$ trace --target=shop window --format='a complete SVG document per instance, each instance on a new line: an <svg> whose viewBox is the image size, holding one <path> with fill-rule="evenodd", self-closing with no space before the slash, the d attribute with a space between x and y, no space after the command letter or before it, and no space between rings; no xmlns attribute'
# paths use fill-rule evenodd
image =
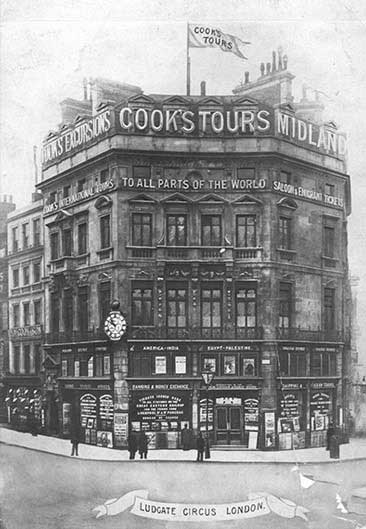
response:
<svg viewBox="0 0 366 529"><path fill-rule="evenodd" d="M187 327L187 288L184 286L175 288L168 286L167 289L167 326L171 328L183 328Z"/></svg>
<svg viewBox="0 0 366 529"><path fill-rule="evenodd" d="M221 215L202 215L201 220L201 240L203 246L220 246L222 239L222 234Z"/></svg>
<svg viewBox="0 0 366 529"><path fill-rule="evenodd" d="M201 324L203 328L214 328L221 327L222 317L222 292L220 288L214 287L206 287L201 289Z"/></svg>
<svg viewBox="0 0 366 529"><path fill-rule="evenodd" d="M23 284L24 286L29 285L30 281L30 269L28 265L27 265L23 267Z"/></svg>
<svg viewBox="0 0 366 529"><path fill-rule="evenodd" d="M281 216L279 219L279 248L287 250L291 249L291 220L290 218Z"/></svg>
<svg viewBox="0 0 366 529"><path fill-rule="evenodd" d="M17 227L13 227L12 230L12 250L13 252L17 252L19 248L18 233L18 229Z"/></svg>
<svg viewBox="0 0 366 529"><path fill-rule="evenodd" d="M74 362L74 375L75 377L79 377L80 375L80 361L77 359L75 359Z"/></svg>
<svg viewBox="0 0 366 529"><path fill-rule="evenodd" d="M151 376L152 372L152 368L151 364L152 358L150 354L139 351L135 352L130 360L130 375L133 376L143 377L147 377Z"/></svg>
<svg viewBox="0 0 366 529"><path fill-rule="evenodd" d="M30 345L28 344L24 344L23 347L24 365L24 370L25 374L29 374L30 372Z"/></svg>
<svg viewBox="0 0 366 529"><path fill-rule="evenodd" d="M165 356L156 356L154 359L154 374L167 374L167 357Z"/></svg>
<svg viewBox="0 0 366 529"><path fill-rule="evenodd" d="M54 232L50 234L50 238L51 256L51 260L54 260L59 258L59 234L58 232Z"/></svg>
<svg viewBox="0 0 366 529"><path fill-rule="evenodd" d="M239 287L236 293L236 324L238 328L251 328L256 327L257 299L256 296L256 289L251 286L246 287Z"/></svg>
<svg viewBox="0 0 366 529"><path fill-rule="evenodd" d="M108 214L101 217L100 218L100 235L101 249L109 248L111 246L110 227L110 214Z"/></svg>
<svg viewBox="0 0 366 529"><path fill-rule="evenodd" d="M138 326L149 326L153 325L153 309L152 294L152 290L151 286L142 286L140 287L135 284L132 291L132 324Z"/></svg>
<svg viewBox="0 0 366 529"><path fill-rule="evenodd" d="M256 367L256 358L254 357L245 357L242 359L243 365L243 371L242 369L243 376L249 376L247 377L257 376Z"/></svg>
<svg viewBox="0 0 366 529"><path fill-rule="evenodd" d="M61 363L61 376L63 377L67 377L68 375L68 363L67 359L63 359Z"/></svg>
<svg viewBox="0 0 366 529"><path fill-rule="evenodd" d="M19 285L19 270L20 269L16 268L12 270L14 271L13 272L12 277L13 288L17 288Z"/></svg>
<svg viewBox="0 0 366 529"><path fill-rule="evenodd" d="M186 374L187 370L186 360L186 356L175 356L175 374Z"/></svg>
<svg viewBox="0 0 366 529"><path fill-rule="evenodd" d="M110 311L111 297L111 286L110 282L104 282L99 284L99 305L100 327L102 328L107 317Z"/></svg>
<svg viewBox="0 0 366 529"><path fill-rule="evenodd" d="M13 304L13 327L19 327L20 325L20 306L19 304L15 304L14 306Z"/></svg>
<svg viewBox="0 0 366 529"><path fill-rule="evenodd" d="M282 283L281 281L279 288L279 327L282 329L287 329L291 327L291 321L292 299L292 285L288 283Z"/></svg>
<svg viewBox="0 0 366 529"><path fill-rule="evenodd" d="M238 215L236 218L236 246L240 248L251 247L257 247L256 236L256 215Z"/></svg>
<svg viewBox="0 0 366 529"><path fill-rule="evenodd" d="M39 218L33 220L33 245L34 247L38 247L41 243L41 222Z"/></svg>
<svg viewBox="0 0 366 529"><path fill-rule="evenodd" d="M13 348L13 355L14 369L14 373L17 374L19 373L20 359L20 346L18 345L14 345Z"/></svg>
<svg viewBox="0 0 366 529"><path fill-rule="evenodd" d="M215 357L210 357L212 356L208 357L203 357L202 367L202 371L209 371L217 374L217 358Z"/></svg>
<svg viewBox="0 0 366 529"><path fill-rule="evenodd" d="M78 255L82 255L86 253L87 251L87 223L81 223L79 224L78 225Z"/></svg>
<svg viewBox="0 0 366 529"><path fill-rule="evenodd" d="M28 248L29 244L29 224L27 223L22 225L22 248L24 249Z"/></svg>
<svg viewBox="0 0 366 529"><path fill-rule="evenodd" d="M236 375L237 373L236 356L234 355L223 355L223 376Z"/></svg>
<svg viewBox="0 0 366 529"><path fill-rule="evenodd" d="M94 375L94 357L92 356L90 356L88 360L87 368L88 372L88 377L93 377Z"/></svg>
<svg viewBox="0 0 366 529"><path fill-rule="evenodd" d="M70 333L73 329L73 295L71 289L65 289L63 299L63 325L65 333Z"/></svg>
<svg viewBox="0 0 366 529"><path fill-rule="evenodd" d="M152 214L143 213L134 213L132 216L132 244L135 246L152 246Z"/></svg>
<svg viewBox="0 0 366 529"><path fill-rule="evenodd" d="M24 302L23 305L23 325L25 326L29 326L30 324L30 306L29 302Z"/></svg>
<svg viewBox="0 0 366 529"><path fill-rule="evenodd" d="M39 283L41 279L41 264L40 262L36 262L34 263L33 264L33 283Z"/></svg>
<svg viewBox="0 0 366 529"><path fill-rule="evenodd" d="M84 333L88 331L88 313L89 309L88 298L88 286L83 286L78 288L78 325L80 333Z"/></svg>
<svg viewBox="0 0 366 529"><path fill-rule="evenodd" d="M57 333L59 332L60 320L60 299L59 294L55 292L51 294L51 329L53 333Z"/></svg>
<svg viewBox="0 0 366 529"><path fill-rule="evenodd" d="M70 228L66 228L62 230L62 242L63 256L71 256L72 254L72 232Z"/></svg>
<svg viewBox="0 0 366 529"><path fill-rule="evenodd" d="M325 288L324 291L324 327L326 331L335 329L335 289L331 288Z"/></svg>
<svg viewBox="0 0 366 529"><path fill-rule="evenodd" d="M305 352L287 351L281 351L279 356L280 366L280 376L289 376L302 377L306 376L306 356Z"/></svg>
<svg viewBox="0 0 366 529"><path fill-rule="evenodd" d="M185 246L187 243L187 215L176 214L174 215L167 215L167 244L170 246Z"/></svg>
<svg viewBox="0 0 366 529"><path fill-rule="evenodd" d="M334 258L335 242L335 228L336 227L324 225L326 226L323 226L323 255L326 257Z"/></svg>

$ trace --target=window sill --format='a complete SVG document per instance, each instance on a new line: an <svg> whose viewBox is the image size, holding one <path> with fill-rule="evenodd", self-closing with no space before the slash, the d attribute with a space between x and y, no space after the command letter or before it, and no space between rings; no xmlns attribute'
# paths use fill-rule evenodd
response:
<svg viewBox="0 0 366 529"><path fill-rule="evenodd" d="M322 256L322 262L324 267L330 268L334 268L338 265L339 261L339 259L337 258L330 257L323 255Z"/></svg>
<svg viewBox="0 0 366 529"><path fill-rule="evenodd" d="M114 248L112 247L106 247L108 248L104 248L97 251L96 252L99 258L99 260L113 259L113 254Z"/></svg>

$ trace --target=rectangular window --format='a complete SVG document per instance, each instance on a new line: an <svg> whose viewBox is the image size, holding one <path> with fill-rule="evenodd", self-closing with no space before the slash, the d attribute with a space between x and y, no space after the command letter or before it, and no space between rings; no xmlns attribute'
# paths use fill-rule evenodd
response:
<svg viewBox="0 0 366 529"><path fill-rule="evenodd" d="M334 258L335 238L335 228L330 226L323 226L323 250L324 254L323 255L327 257Z"/></svg>
<svg viewBox="0 0 366 529"><path fill-rule="evenodd" d="M153 372L152 367L152 361L153 357L148 353L142 352L138 352L133 354L132 360L130 364L130 371L132 376L147 377L151 376L152 372Z"/></svg>
<svg viewBox="0 0 366 529"><path fill-rule="evenodd" d="M133 325L139 326L149 326L153 325L153 309L152 290L152 286L144 286L138 287L135 285L132 291L132 321Z"/></svg>
<svg viewBox="0 0 366 529"><path fill-rule="evenodd" d="M280 367L280 375L285 376L303 377L307 375L306 370L306 353L302 352L290 351L292 352L282 350L279 355Z"/></svg>
<svg viewBox="0 0 366 529"><path fill-rule="evenodd" d="M221 246L222 235L221 215L202 215L201 220L201 238L203 246Z"/></svg>
<svg viewBox="0 0 366 529"><path fill-rule="evenodd" d="M234 355L224 355L223 358L223 374L224 376L229 375L235 375L236 373L236 356Z"/></svg>
<svg viewBox="0 0 366 529"><path fill-rule="evenodd" d="M82 255L86 253L87 251L87 223L81 223L79 224L78 225L78 255Z"/></svg>
<svg viewBox="0 0 366 529"><path fill-rule="evenodd" d="M187 215L167 215L167 244L173 246L185 246L187 243Z"/></svg>
<svg viewBox="0 0 366 529"><path fill-rule="evenodd" d="M24 370L25 374L29 374L30 372L30 345L28 344L24 344L23 346L24 364Z"/></svg>
<svg viewBox="0 0 366 529"><path fill-rule="evenodd" d="M90 356L88 360L87 367L87 372L88 370L87 376L89 377L93 377L94 375L94 357L92 356Z"/></svg>
<svg viewBox="0 0 366 529"><path fill-rule="evenodd" d="M18 345L14 345L13 348L14 369L14 373L17 374L19 373L20 355L20 346Z"/></svg>
<svg viewBox="0 0 366 529"><path fill-rule="evenodd" d="M186 356L176 356L175 359L175 374L186 374Z"/></svg>
<svg viewBox="0 0 366 529"><path fill-rule="evenodd" d="M167 360L166 356L156 356L155 359L155 368L154 373L157 374L166 374L167 372Z"/></svg>
<svg viewBox="0 0 366 529"><path fill-rule="evenodd" d="M41 324L42 319L41 308L41 300L36 300L33 302L34 316L34 324L36 325Z"/></svg>
<svg viewBox="0 0 366 529"><path fill-rule="evenodd" d="M51 296L51 329L53 333L57 333L59 332L60 320L60 298L58 293L52 293Z"/></svg>
<svg viewBox="0 0 366 529"><path fill-rule="evenodd" d="M152 214L146 214L134 213L132 216L132 244L135 246L152 246Z"/></svg>
<svg viewBox="0 0 366 529"><path fill-rule="evenodd" d="M150 177L151 170L149 166L134 166L133 169L133 177L134 179L141 178L149 179Z"/></svg>
<svg viewBox="0 0 366 529"><path fill-rule="evenodd" d="M62 359L61 366L61 373L62 377L67 377L68 375L68 363L67 359Z"/></svg>
<svg viewBox="0 0 366 529"><path fill-rule="evenodd" d="M222 292L220 288L216 287L206 287L201 289L201 323L202 327L207 328L214 328L221 327L222 315Z"/></svg>
<svg viewBox="0 0 366 529"><path fill-rule="evenodd" d="M96 376L99 377L103 376L103 355L99 354L97 354L95 364Z"/></svg>
<svg viewBox="0 0 366 529"><path fill-rule="evenodd" d="M110 214L100 217L100 233L101 247L102 249L107 248L109 248L111 244L110 233Z"/></svg>
<svg viewBox="0 0 366 529"><path fill-rule="evenodd" d="M17 252L19 248L18 235L18 229L17 227L13 227L12 230L12 250L13 252Z"/></svg>
<svg viewBox="0 0 366 529"><path fill-rule="evenodd" d="M335 185L327 183L324 186L324 192L327 196L328 195L334 196L335 194Z"/></svg>
<svg viewBox="0 0 366 529"><path fill-rule="evenodd" d="M291 326L291 320L292 298L292 285L288 283L282 283L281 281L279 288L279 326L281 329L290 328Z"/></svg>
<svg viewBox="0 0 366 529"><path fill-rule="evenodd" d="M284 249L291 249L291 219L290 219L286 217L280 217L279 220L279 248Z"/></svg>
<svg viewBox="0 0 366 529"><path fill-rule="evenodd" d="M101 171L100 172L100 183L103 183L107 181L108 179L109 174L109 170L108 168Z"/></svg>
<svg viewBox="0 0 366 529"><path fill-rule="evenodd" d="M111 373L111 367L110 356L108 355L104 355L103 362L103 372L104 376L110 375Z"/></svg>
<svg viewBox="0 0 366 529"><path fill-rule="evenodd" d="M80 362L77 358L77 360L74 360L74 377L79 377L80 375Z"/></svg>
<svg viewBox="0 0 366 529"><path fill-rule="evenodd" d="M251 328L256 327L256 289L252 287L238 288L236 295L236 323L237 327L243 328Z"/></svg>
<svg viewBox="0 0 366 529"><path fill-rule="evenodd" d="M40 262L36 262L34 263L33 264L33 283L39 283L41 279L41 264Z"/></svg>
<svg viewBox="0 0 366 529"><path fill-rule="evenodd" d="M17 288L19 285L19 270L20 269L16 268L12 270L14 271L13 272L12 277L13 288Z"/></svg>
<svg viewBox="0 0 366 529"><path fill-rule="evenodd" d="M40 373L40 369L41 357L40 358L41 352L41 347L39 343L35 343L33 347L34 361L34 365L35 373L38 374Z"/></svg>
<svg viewBox="0 0 366 529"><path fill-rule="evenodd" d="M29 267L28 265L23 267L23 285L25 286L29 284L30 282L30 272Z"/></svg>
<svg viewBox="0 0 366 529"><path fill-rule="evenodd" d="M13 327L19 327L20 325L20 305L18 304L14 305L13 306Z"/></svg>
<svg viewBox="0 0 366 529"><path fill-rule="evenodd" d="M51 260L54 260L59 258L59 234L58 232L54 232L50 234L51 257Z"/></svg>
<svg viewBox="0 0 366 529"><path fill-rule="evenodd" d="M167 291L167 326L171 328L183 328L187 327L187 289L185 285L174 287L168 286Z"/></svg>
<svg viewBox="0 0 366 529"><path fill-rule="evenodd" d="M72 232L70 228L67 228L62 230L62 240L63 256L71 256L72 254Z"/></svg>
<svg viewBox="0 0 366 529"><path fill-rule="evenodd" d="M256 215L240 215L236 217L236 243L237 247L257 247L256 236Z"/></svg>
<svg viewBox="0 0 366 529"><path fill-rule="evenodd" d="M41 222L39 218L33 220L33 245L34 247L38 247L41 243Z"/></svg>
<svg viewBox="0 0 366 529"><path fill-rule="evenodd" d="M243 361L243 376L257 376L256 369L256 357L244 357L242 361Z"/></svg>
<svg viewBox="0 0 366 529"><path fill-rule="evenodd" d="M25 326L29 326L30 324L30 306L29 302L24 302L23 305L23 325Z"/></svg>
<svg viewBox="0 0 366 529"><path fill-rule="evenodd" d="M335 289L331 288L324 288L324 326L325 330L335 330Z"/></svg>
<svg viewBox="0 0 366 529"><path fill-rule="evenodd" d="M104 282L99 285L99 307L100 323L100 327L103 328L106 319L111 309L110 305L111 303L111 286L110 282Z"/></svg>
<svg viewBox="0 0 366 529"><path fill-rule="evenodd" d="M24 249L28 248L29 244L29 224L27 223L22 225L22 248Z"/></svg>
<svg viewBox="0 0 366 529"><path fill-rule="evenodd" d="M84 190L86 186L86 179L84 178L77 180L77 192L80 192Z"/></svg>
<svg viewBox="0 0 366 529"><path fill-rule="evenodd" d="M70 333L73 329L73 295L71 289L65 289L63 299L63 323L65 333Z"/></svg>
<svg viewBox="0 0 366 529"><path fill-rule="evenodd" d="M70 196L70 189L71 189L70 185L67 185L63 187L63 198L66 198Z"/></svg>
<svg viewBox="0 0 366 529"><path fill-rule="evenodd" d="M291 184L291 173L286 171L280 171L280 181L287 184Z"/></svg>
<svg viewBox="0 0 366 529"><path fill-rule="evenodd" d="M202 370L205 371L210 371L213 373L217 373L217 369L216 368L217 366L216 357L204 357L203 359Z"/></svg>
<svg viewBox="0 0 366 529"><path fill-rule="evenodd" d="M78 288L78 325L80 333L84 333L88 331L88 286L83 286Z"/></svg>
<svg viewBox="0 0 366 529"><path fill-rule="evenodd" d="M57 191L54 191L49 194L49 202L47 203L51 204L55 203L57 200Z"/></svg>

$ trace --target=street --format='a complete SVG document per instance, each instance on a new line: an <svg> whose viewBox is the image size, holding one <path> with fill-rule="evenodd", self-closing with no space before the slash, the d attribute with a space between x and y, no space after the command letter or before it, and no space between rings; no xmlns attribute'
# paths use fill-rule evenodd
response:
<svg viewBox="0 0 366 529"><path fill-rule="evenodd" d="M232 528L262 529L272 527L279 529L309 528L314 529L340 529L365 525L366 517L355 514L343 514L336 507L336 492L346 499L351 489L366 485L366 461L353 461L306 465L301 466L301 472L322 481L332 481L340 485L316 482L310 489L301 489L298 472L290 472L294 464L256 463L235 463L140 461L90 461L50 454L1 444L0 448L1 478L1 501L2 521L4 529L110 529L177 528L184 527L193 529L202 528L202 522L181 522L155 520L134 515L130 508L114 516L101 516L98 520L92 508L136 490L147 490L149 499L160 502L211 505L246 501L250 493L265 493L284 498L308 509L308 522L300 517L286 518L273 512L248 519L228 521L205 521L203 528L220 528L226 525Z"/></svg>

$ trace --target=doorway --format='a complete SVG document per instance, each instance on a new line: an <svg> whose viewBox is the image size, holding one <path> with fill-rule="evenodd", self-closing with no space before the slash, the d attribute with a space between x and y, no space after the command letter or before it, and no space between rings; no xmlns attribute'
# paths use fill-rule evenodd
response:
<svg viewBox="0 0 366 529"><path fill-rule="evenodd" d="M241 406L217 406L215 412L215 423L216 443L224 445L240 445L242 442L242 419Z"/></svg>

